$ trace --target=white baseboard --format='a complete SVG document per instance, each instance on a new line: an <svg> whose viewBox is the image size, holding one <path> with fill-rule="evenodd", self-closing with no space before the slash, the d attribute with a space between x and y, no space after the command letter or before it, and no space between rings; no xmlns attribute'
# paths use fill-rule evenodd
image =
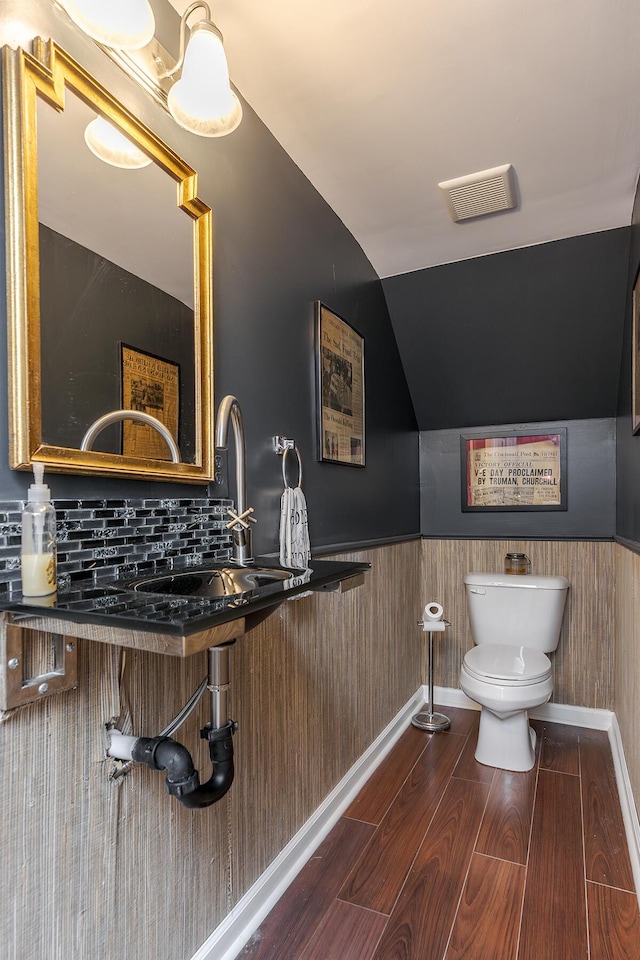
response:
<svg viewBox="0 0 640 960"><path fill-rule="evenodd" d="M640 823L629 776L618 722L614 713L612 726L609 730L609 739L612 752L618 790L624 823L636 892L640 906Z"/></svg>
<svg viewBox="0 0 640 960"><path fill-rule="evenodd" d="M269 912L360 790L366 781L409 725L412 717L423 705L423 689L421 687L352 767L298 832L241 899L193 956L191 960L232 960Z"/></svg>
<svg viewBox="0 0 640 960"><path fill-rule="evenodd" d="M614 714L610 711L601 709L595 709L549 702L529 712L530 718L608 731L611 729ZM480 706L468 698L461 689L434 686L434 702L442 706L451 706L479 710ZM425 703L428 698L428 689L425 685L423 692Z"/></svg>
<svg viewBox="0 0 640 960"><path fill-rule="evenodd" d="M410 723L411 718L428 700L427 686L420 688L353 766L298 832L193 956L190 960L232 960L270 911L374 771ZM548 703L529 713L532 718L608 731L636 890L640 901L640 828L616 717L613 712L553 703ZM459 688L434 687L434 702L443 707L448 706L479 710L479 705L469 699Z"/></svg>

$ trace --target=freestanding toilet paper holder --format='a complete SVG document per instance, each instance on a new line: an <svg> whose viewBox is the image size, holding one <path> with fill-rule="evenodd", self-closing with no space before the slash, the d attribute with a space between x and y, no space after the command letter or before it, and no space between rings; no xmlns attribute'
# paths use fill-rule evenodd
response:
<svg viewBox="0 0 640 960"><path fill-rule="evenodd" d="M421 712L413 716L411 722L416 727L431 732L440 732L450 728L450 719L441 713L434 712L433 693L433 632L444 632L447 626L451 626L450 622L442 618L442 607L436 603L430 603L425 606L423 618L416 623L425 631L429 633L428 666L428 708L426 712Z"/></svg>

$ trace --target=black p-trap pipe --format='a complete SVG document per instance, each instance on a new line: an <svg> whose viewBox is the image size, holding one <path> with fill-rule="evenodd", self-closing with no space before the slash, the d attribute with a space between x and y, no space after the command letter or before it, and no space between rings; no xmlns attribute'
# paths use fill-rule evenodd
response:
<svg viewBox="0 0 640 960"><path fill-rule="evenodd" d="M234 777L233 744L232 738L237 728L237 723L230 720L221 727L213 728L208 723L201 731L200 736L208 741L213 773L207 782L200 784L198 771L194 767L190 753L183 745L168 737L138 738L132 746L131 757L134 761L144 764L152 769L167 771L166 784L168 793L176 798L186 807L195 809L207 807L221 799L230 788Z"/></svg>

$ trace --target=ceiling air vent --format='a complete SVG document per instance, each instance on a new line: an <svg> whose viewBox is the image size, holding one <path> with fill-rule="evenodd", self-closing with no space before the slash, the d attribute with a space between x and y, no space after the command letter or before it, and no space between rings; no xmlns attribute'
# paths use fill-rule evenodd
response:
<svg viewBox="0 0 640 960"><path fill-rule="evenodd" d="M501 166L447 181L440 182L438 186L443 193L450 215L455 222L513 208L517 205L513 168L510 163Z"/></svg>

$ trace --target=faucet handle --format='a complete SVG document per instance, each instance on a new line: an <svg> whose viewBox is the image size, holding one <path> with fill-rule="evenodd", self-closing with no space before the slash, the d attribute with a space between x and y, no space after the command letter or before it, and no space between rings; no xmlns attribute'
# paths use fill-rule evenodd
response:
<svg viewBox="0 0 640 960"><path fill-rule="evenodd" d="M227 509L227 514L233 519L226 525L226 529L233 529L238 524L245 530L249 528L250 522L256 523L257 519L249 515L254 512L254 507L248 507L243 513L239 515L230 508Z"/></svg>

